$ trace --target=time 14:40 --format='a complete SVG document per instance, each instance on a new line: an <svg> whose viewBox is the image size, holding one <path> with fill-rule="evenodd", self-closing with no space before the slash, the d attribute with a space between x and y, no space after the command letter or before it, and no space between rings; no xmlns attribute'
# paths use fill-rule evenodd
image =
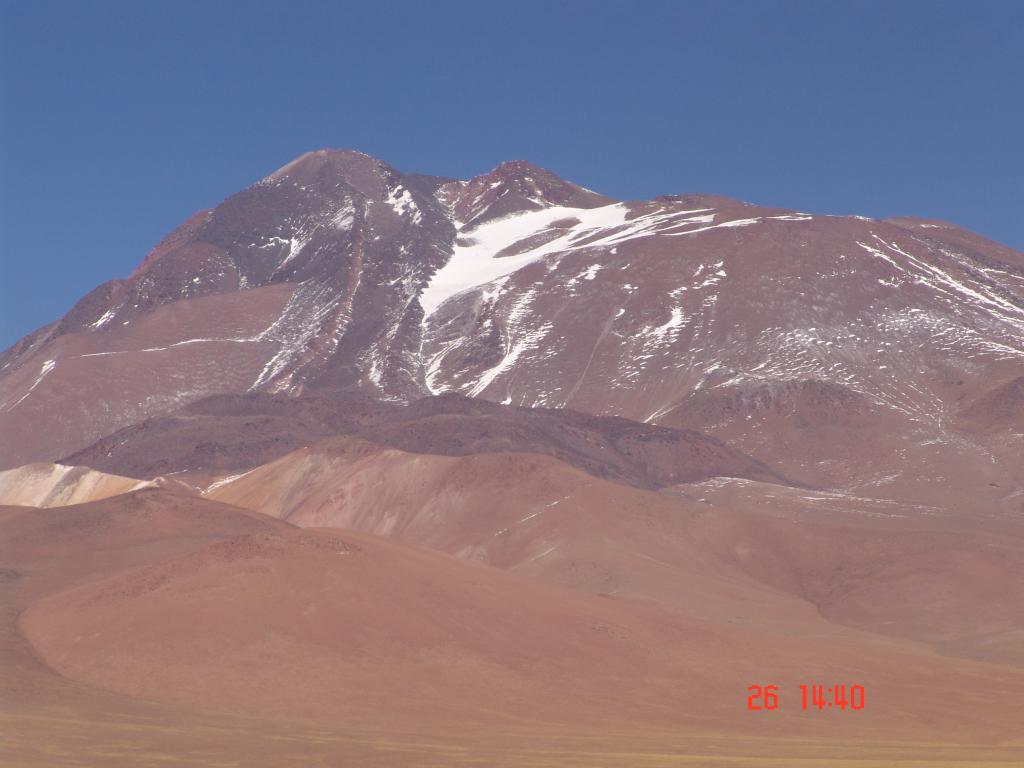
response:
<svg viewBox="0 0 1024 768"><path fill-rule="evenodd" d="M865 705L865 689L863 685L837 685L826 687L822 685L800 685L802 709L806 711L815 708L819 709L862 710ZM748 687L748 709L756 711L779 709L779 687L775 685L753 685Z"/></svg>

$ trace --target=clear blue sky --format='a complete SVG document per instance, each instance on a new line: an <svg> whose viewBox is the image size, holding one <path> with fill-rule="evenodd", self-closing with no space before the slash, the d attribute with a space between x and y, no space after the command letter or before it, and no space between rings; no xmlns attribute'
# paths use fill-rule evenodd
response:
<svg viewBox="0 0 1024 768"><path fill-rule="evenodd" d="M0 348L63 313L82 295L105 279L126 276L160 238L198 208L210 207L307 149L348 146L379 156L400 169L465 178L485 171L505 159L525 158L611 196L628 199L699 190L816 212L930 216L954 221L1024 250L1024 1L885 2L625 2L444 2L64 2L0 0L0 250Z"/></svg>

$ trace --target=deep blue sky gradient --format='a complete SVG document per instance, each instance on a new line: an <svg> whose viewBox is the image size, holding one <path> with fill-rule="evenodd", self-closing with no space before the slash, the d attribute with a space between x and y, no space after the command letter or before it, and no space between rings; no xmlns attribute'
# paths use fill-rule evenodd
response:
<svg viewBox="0 0 1024 768"><path fill-rule="evenodd" d="M374 154L403 170L458 177L477 175L506 159L527 159L619 199L701 191L815 212L877 216L916 215L948 219L1024 250L1024 1L718 2L468 2L70 2L0 0L0 348L56 317L101 281L127 275L157 241L195 210L216 204L307 149L348 146Z"/></svg>

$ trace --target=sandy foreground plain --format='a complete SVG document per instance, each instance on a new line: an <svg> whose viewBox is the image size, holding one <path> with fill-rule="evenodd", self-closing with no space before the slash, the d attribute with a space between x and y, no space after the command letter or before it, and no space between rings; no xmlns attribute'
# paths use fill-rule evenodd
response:
<svg viewBox="0 0 1024 768"><path fill-rule="evenodd" d="M762 632L698 621L652 602L584 594L371 535L336 529L304 529L236 507L160 490L147 490L75 507L0 509L0 552L5 568L0 593L0 763L14 766L805 766L1016 766L1024 759L1016 691L1024 690L1024 674L1016 667L934 654L911 643L839 627L832 637L793 639L791 625ZM747 712L745 686L771 663L781 680L858 674L882 703L858 713L801 712L794 702L775 712ZM341 618L315 623L325 635L296 628L305 616L333 612ZM210 679L190 678L198 668ZM260 644L268 633L280 642Z"/></svg>

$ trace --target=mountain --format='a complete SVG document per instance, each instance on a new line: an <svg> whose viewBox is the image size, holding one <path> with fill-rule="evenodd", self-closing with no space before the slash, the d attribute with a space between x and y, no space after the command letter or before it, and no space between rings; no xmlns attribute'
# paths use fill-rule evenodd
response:
<svg viewBox="0 0 1024 768"><path fill-rule="evenodd" d="M800 481L856 489L885 476L877 454L907 454L902 474L913 475L926 443L953 466L979 444L959 431L959 411L1020 376L1024 365L1024 255L949 224L924 220L821 216L694 194L618 203L523 162L504 163L488 174L463 182L403 173L356 151L319 151L304 155L213 209L196 214L161 242L128 279L107 282L83 298L66 316L30 335L0 356L0 430L20 437L1 446L0 467L60 459L121 428L169 413L209 395L254 392L305 393L409 402L446 391L527 407L550 407L709 431L763 460L786 457L781 469ZM836 448L835 434L863 434L864 451ZM985 481L1005 486L1011 478L984 470ZM928 488L908 487L926 501Z"/></svg>

